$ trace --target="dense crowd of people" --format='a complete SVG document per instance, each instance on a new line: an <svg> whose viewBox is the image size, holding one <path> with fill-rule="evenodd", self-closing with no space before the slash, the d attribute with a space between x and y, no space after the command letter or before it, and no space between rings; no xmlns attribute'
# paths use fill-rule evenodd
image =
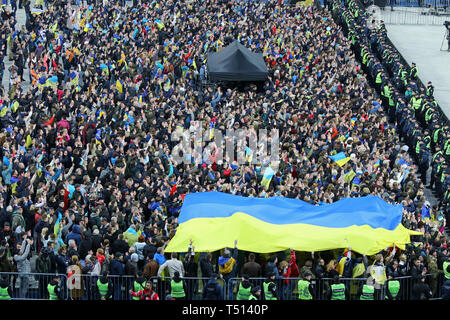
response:
<svg viewBox="0 0 450 320"><path fill-rule="evenodd" d="M5 61L10 61L8 87L0 87L1 164L0 201L0 272L20 272L16 277L1 277L0 293L21 299L27 297L32 279L28 272L54 275L37 278L41 298L62 299L69 286L71 299L167 299L191 299L198 295L205 299L290 299L295 291L299 299L338 299L352 295L381 299L384 285L392 299L390 282L405 275L414 277L413 299L441 297L438 285L441 273L447 277L448 243L445 228L450 197L448 159L450 152L448 125L440 118L431 90L420 86L415 71L404 64L395 48L388 41L384 27L368 29L365 12L353 1L328 1L325 8L286 5L282 1L246 2L203 0L179 1L107 1L71 2L65 1L38 3L32 8L25 0L26 24L18 28L15 11L3 5L0 17L0 74L3 79ZM213 190L249 197L282 196L322 205L347 197L377 195L390 203L403 205L403 226L421 232L406 249L388 248L373 258L347 250L306 253L289 250L268 255L238 251L239 238L234 248L212 253L197 253L192 242L187 253L164 253L164 249L177 230L177 219L185 194ZM217 129L279 129L280 165L267 189L261 185L264 164L239 164L231 159L218 163L187 164L174 161L170 154L177 143L170 138L178 126L188 130L200 123L208 133L212 121ZM269 79L259 86L252 84L205 85L207 52L218 51L235 39L252 51L262 53L269 69ZM432 206L424 194L429 164L433 167L430 184L440 201ZM336 165L330 157L343 151L350 160L343 166ZM355 289L342 278L369 279ZM388 280L380 280L372 271L382 266ZM7 289L20 279L19 291ZM256 285L252 278L266 278ZM333 279L321 286L321 278Z"/></svg>

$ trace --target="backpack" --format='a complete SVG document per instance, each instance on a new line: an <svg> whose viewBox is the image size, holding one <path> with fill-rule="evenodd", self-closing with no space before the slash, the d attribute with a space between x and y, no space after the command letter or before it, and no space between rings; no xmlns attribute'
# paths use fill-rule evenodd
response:
<svg viewBox="0 0 450 320"><path fill-rule="evenodd" d="M25 222L23 217L21 214L15 213L12 216L12 221L11 226L12 224L12 230L14 230L15 231L18 226L21 226L23 231L25 226Z"/></svg>
<svg viewBox="0 0 450 320"><path fill-rule="evenodd" d="M41 256L37 258L36 263L36 268L39 273L50 273L51 271L51 267L49 262L50 260L48 256L46 257L48 258L42 258Z"/></svg>

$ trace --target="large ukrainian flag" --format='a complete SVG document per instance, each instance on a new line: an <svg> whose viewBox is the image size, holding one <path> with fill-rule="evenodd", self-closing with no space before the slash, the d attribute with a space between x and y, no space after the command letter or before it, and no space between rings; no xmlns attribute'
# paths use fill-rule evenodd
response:
<svg viewBox="0 0 450 320"><path fill-rule="evenodd" d="M402 217L402 205L390 205L375 195L359 198L346 198L332 204L316 206L300 200L280 197L264 198L249 198L217 192L205 192L186 195L178 220L179 225L175 235L168 244L166 252L184 252L188 250L189 240L192 239L196 252L213 251L234 246L234 240L238 239L238 248L247 251L263 253L280 251L290 248L299 251L319 251L352 247L353 251L372 256L387 247L395 245L401 249L405 249L405 244L410 243L410 236L422 233L406 229L401 223Z"/></svg>

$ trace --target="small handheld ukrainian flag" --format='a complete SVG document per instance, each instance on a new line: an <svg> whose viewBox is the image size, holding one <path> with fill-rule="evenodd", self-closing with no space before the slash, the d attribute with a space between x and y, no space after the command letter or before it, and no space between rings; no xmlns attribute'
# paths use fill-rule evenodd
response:
<svg viewBox="0 0 450 320"><path fill-rule="evenodd" d="M335 155L329 156L329 158L330 158L341 167L345 165L351 158L346 156L344 152L341 152Z"/></svg>
<svg viewBox="0 0 450 320"><path fill-rule="evenodd" d="M261 181L261 185L267 190L274 174L275 173L273 169L270 166L265 169L263 177Z"/></svg>

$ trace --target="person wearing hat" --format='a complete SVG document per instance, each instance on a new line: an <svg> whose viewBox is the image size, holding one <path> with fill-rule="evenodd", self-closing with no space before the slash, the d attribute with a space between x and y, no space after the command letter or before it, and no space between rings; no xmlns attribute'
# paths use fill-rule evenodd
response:
<svg viewBox="0 0 450 320"><path fill-rule="evenodd" d="M223 300L223 290L221 286L217 281L218 277L216 273L213 273L210 278L208 282L203 288L202 295L202 299L205 300Z"/></svg>
<svg viewBox="0 0 450 320"><path fill-rule="evenodd" d="M51 281L48 283L47 288L49 300L62 300L63 298L63 293L60 287L60 283L61 279L59 275L58 274L54 274Z"/></svg>
<svg viewBox="0 0 450 320"><path fill-rule="evenodd" d="M108 273L109 272L105 271L102 273L102 277L99 278L93 286L94 296L95 297L97 297L97 300L111 300L113 295L113 286L111 282L108 278Z"/></svg>
<svg viewBox="0 0 450 320"><path fill-rule="evenodd" d="M13 296L13 291L9 283L8 278L6 275L2 275L1 279L0 280L0 300L11 300L11 299Z"/></svg>
<svg viewBox="0 0 450 320"><path fill-rule="evenodd" d="M277 289L277 287L274 281L275 281L276 275L274 272L269 272L267 278L263 283L264 299L267 300L278 300Z"/></svg>
<svg viewBox="0 0 450 320"><path fill-rule="evenodd" d="M256 286L251 289L251 294L248 300L261 300L261 288L258 286Z"/></svg>
<svg viewBox="0 0 450 320"><path fill-rule="evenodd" d="M249 300L251 293L252 286L249 280L249 276L247 274L243 274L238 288L238 292L236 298L236 300Z"/></svg>
<svg viewBox="0 0 450 320"><path fill-rule="evenodd" d="M125 267L123 261L123 256L121 252L117 252L113 257L113 258L110 263L110 274L116 276L113 278L114 284L114 299L118 301L121 297L120 279L119 277L123 276L125 273Z"/></svg>
<svg viewBox="0 0 450 320"><path fill-rule="evenodd" d="M301 300L312 300L314 295L314 291L312 286L310 282L311 281L312 273L310 272L305 272L302 278L298 282L298 286L297 284L298 290L298 298Z"/></svg>
<svg viewBox="0 0 450 320"><path fill-rule="evenodd" d="M170 293L173 299L178 300L185 300L186 298L186 286L185 282L181 279L179 271L175 271L174 275L170 283L171 289L171 293Z"/></svg>

